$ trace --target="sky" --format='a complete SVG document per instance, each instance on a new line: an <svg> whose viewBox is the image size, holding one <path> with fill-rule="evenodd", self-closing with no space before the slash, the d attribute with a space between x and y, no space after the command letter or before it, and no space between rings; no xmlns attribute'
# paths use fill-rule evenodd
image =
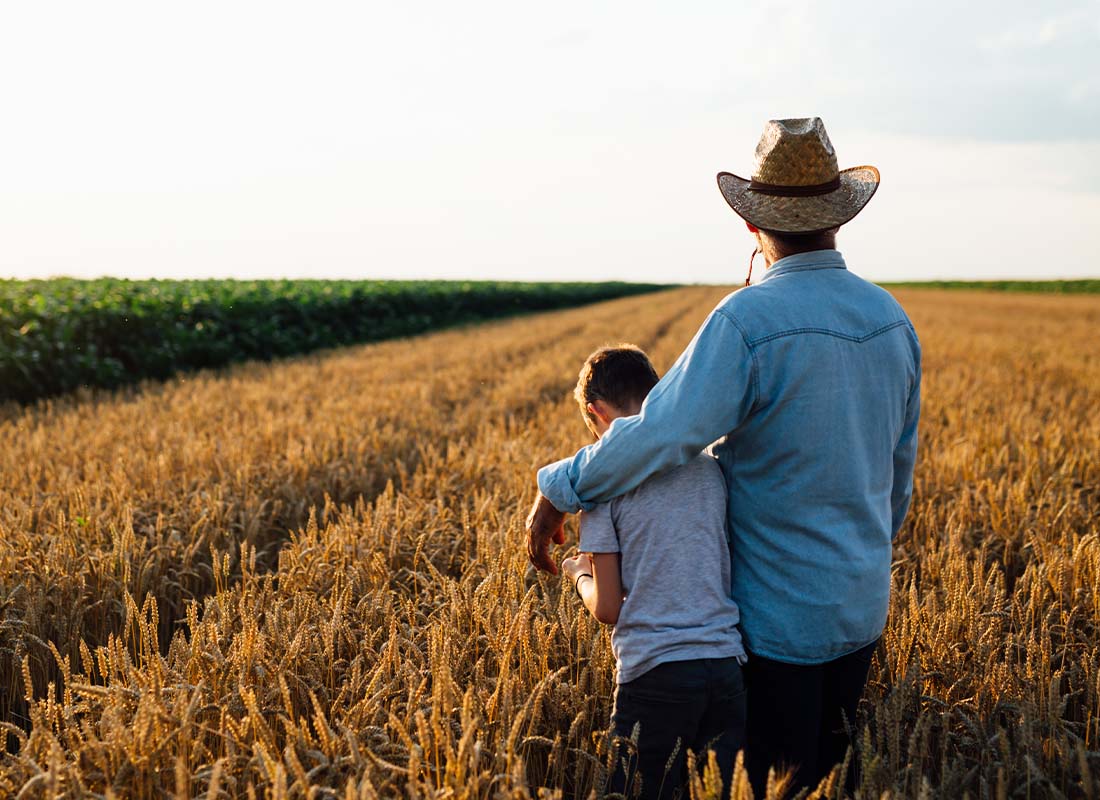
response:
<svg viewBox="0 0 1100 800"><path fill-rule="evenodd" d="M867 208L840 233L838 245L854 271L873 280L1098 277L1100 269L1100 1L884 2L880 0L740 2L355 2L0 2L0 276L456 278L740 283L754 242L717 191L717 171L750 176L755 145L768 118L822 116L843 167L872 163L882 171L882 186Z"/></svg>

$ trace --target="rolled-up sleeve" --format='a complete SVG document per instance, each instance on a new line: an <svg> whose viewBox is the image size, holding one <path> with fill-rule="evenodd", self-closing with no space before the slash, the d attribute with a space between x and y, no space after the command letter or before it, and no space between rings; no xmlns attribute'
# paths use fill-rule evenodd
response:
<svg viewBox="0 0 1100 800"><path fill-rule="evenodd" d="M651 391L638 415L616 419L601 440L580 450L574 456L543 467L538 474L539 491L560 511L570 513L588 509L629 491L654 474L687 462L712 442L737 428L749 413L756 398L757 371L753 353L744 334L734 317L720 308L713 311L674 365Z"/></svg>

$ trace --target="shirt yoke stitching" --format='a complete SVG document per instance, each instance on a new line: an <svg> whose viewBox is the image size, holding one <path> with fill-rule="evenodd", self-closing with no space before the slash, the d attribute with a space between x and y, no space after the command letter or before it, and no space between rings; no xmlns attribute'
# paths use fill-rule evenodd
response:
<svg viewBox="0 0 1100 800"><path fill-rule="evenodd" d="M859 336L824 328L808 327L786 330L758 338L749 342L750 348L788 336L803 334L817 334L831 336L856 343L864 343L893 329L911 325L907 320L899 320L881 327L867 334Z"/></svg>

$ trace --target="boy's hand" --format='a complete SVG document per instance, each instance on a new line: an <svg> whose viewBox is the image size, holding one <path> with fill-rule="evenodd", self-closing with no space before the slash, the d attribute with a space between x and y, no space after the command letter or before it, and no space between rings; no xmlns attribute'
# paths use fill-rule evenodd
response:
<svg viewBox="0 0 1100 800"><path fill-rule="evenodd" d="M586 553L581 553L574 557L565 559L562 563L562 571L575 585L579 576L584 574L593 575L593 565L590 556Z"/></svg>
<svg viewBox="0 0 1100 800"><path fill-rule="evenodd" d="M565 514L557 510L540 492L526 522L526 544L530 562L538 569L553 574L559 573L557 566L549 554L550 543L565 544L565 535L563 525Z"/></svg>

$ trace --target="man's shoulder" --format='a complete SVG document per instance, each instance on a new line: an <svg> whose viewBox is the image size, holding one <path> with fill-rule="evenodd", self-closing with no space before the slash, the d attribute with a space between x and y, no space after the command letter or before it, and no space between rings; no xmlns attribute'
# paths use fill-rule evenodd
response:
<svg viewBox="0 0 1100 800"><path fill-rule="evenodd" d="M785 303L800 292L799 284L791 284L780 279L766 281L736 289L721 299L714 310L732 315L776 303ZM854 292L870 297L886 305L900 309L900 304L889 291L875 283L864 278L847 269L827 271L823 273L836 280L835 289L846 294ZM823 288L819 285L813 287L814 294L819 294Z"/></svg>
<svg viewBox="0 0 1100 800"><path fill-rule="evenodd" d="M813 286L813 292L781 280L767 281L737 290L724 298L715 308L715 313L720 313L737 326L751 346L777 330L800 326L817 327L839 315L849 323L857 316L864 325L884 325L899 322L912 329L912 324L901 305L889 291L847 270L830 271L829 284Z"/></svg>

